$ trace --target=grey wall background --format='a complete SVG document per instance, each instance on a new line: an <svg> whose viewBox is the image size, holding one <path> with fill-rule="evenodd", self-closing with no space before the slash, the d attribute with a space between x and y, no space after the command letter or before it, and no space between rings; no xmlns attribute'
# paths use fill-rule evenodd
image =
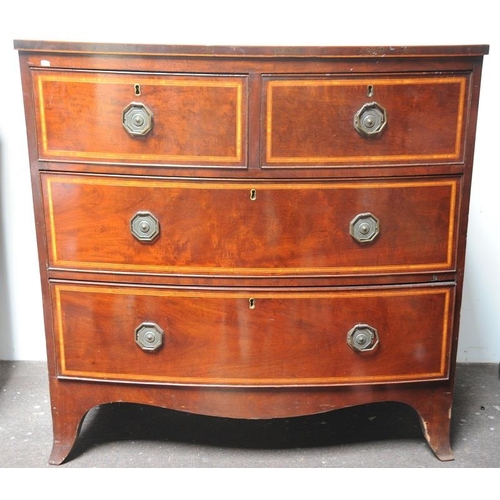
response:
<svg viewBox="0 0 500 500"><path fill-rule="evenodd" d="M327 2L315 0L304 2L254 0L250 2L192 0L188 2L152 1L140 4L136 0L71 2L58 0L12 2L0 20L0 360L45 360L45 349L40 290L23 109L17 54L13 49L13 39L30 39L104 42L239 45L399 45L490 44L490 55L485 58L476 150L475 173L472 193L466 278L458 359L462 362L500 362L500 210L497 203L500 185L498 107L497 91L500 70L498 16L493 13L494 1L482 0L472 2L423 0L410 4L394 1Z"/></svg>

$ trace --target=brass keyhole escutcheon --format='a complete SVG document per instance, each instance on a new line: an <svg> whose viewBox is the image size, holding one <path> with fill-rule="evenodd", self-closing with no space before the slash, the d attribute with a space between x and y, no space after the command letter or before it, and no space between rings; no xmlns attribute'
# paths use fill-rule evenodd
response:
<svg viewBox="0 0 500 500"><path fill-rule="evenodd" d="M257 197L257 193L256 189L251 189L250 192L250 200L255 201Z"/></svg>
<svg viewBox="0 0 500 500"><path fill-rule="evenodd" d="M249 301L249 309L255 309L255 300L254 298L250 298Z"/></svg>
<svg viewBox="0 0 500 500"><path fill-rule="evenodd" d="M135 96L140 96L141 94L141 88L139 84L135 84L134 87L134 92Z"/></svg>

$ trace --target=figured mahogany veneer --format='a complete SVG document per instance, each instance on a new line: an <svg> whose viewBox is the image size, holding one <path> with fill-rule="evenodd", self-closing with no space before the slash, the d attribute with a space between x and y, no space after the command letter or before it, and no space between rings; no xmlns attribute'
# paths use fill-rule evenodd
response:
<svg viewBox="0 0 500 500"><path fill-rule="evenodd" d="M236 386L281 386L362 384L446 379L449 369L449 346L452 321L454 286L374 289L294 292L255 291L251 298L254 307L249 307L248 293L243 291L180 290L163 288L96 286L54 283L52 287L59 375L69 377L160 383ZM346 334L353 325L354 317L379 328L380 350L357 353L346 344ZM155 322L165 333L164 345L157 353L144 352L137 348L132 332L143 322Z"/></svg>
<svg viewBox="0 0 500 500"><path fill-rule="evenodd" d="M453 270L455 265L455 245L459 178L341 182L236 183L206 180L191 182L41 174L48 234L49 267L112 271L116 270L146 273L276 276L285 275L411 272ZM381 233L369 245L361 245L350 236L349 227L355 216L369 211L379 219ZM144 209L159 219L159 236L152 243L139 241L130 232L130 219ZM255 200L250 199L254 189Z"/></svg>
<svg viewBox="0 0 500 500"><path fill-rule="evenodd" d="M40 134L40 159L49 160L61 159L79 161L131 162L209 164L219 164L241 166L246 164L246 78L233 76L169 76L110 73L56 71L46 70L33 71L33 83L37 88L35 105L38 130ZM147 141L130 137L124 142L121 120L116 120L131 100L130 88L134 88L133 101L138 101L144 96L150 109L154 109L154 127Z"/></svg>
<svg viewBox="0 0 500 500"><path fill-rule="evenodd" d="M191 47L15 41L20 56L43 293L54 437L50 463L59 464L69 456L85 414L94 406L123 400L208 415L241 418L274 418L312 414L371 402L396 401L415 407L429 445L440 460L452 460L449 431L464 268L466 232L482 61L488 46L420 47Z"/></svg>
<svg viewBox="0 0 500 500"><path fill-rule="evenodd" d="M463 143L463 122L467 81L466 76L426 77L372 77L366 78L318 78L270 79L265 81L265 105L266 127L263 134L265 149L264 166L291 165L313 165L380 162L455 161L461 158ZM365 102L373 100L383 103L389 117L390 125L385 133L375 142L363 141L352 131L352 117Z"/></svg>

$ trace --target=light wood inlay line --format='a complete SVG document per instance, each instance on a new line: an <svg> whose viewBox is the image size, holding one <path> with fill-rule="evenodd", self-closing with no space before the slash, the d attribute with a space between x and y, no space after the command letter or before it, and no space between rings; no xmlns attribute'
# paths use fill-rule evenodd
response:
<svg viewBox="0 0 500 500"><path fill-rule="evenodd" d="M364 182L358 183L350 182L330 184L314 182L306 183L267 183L258 186L259 191L266 190L300 190L331 189L332 191L350 189L405 189L447 186L450 190L450 200L445 261L438 262L393 264L358 266L342 266L324 267L320 266L275 268L261 267L241 267L160 265L66 260L58 257L57 225L54 214L52 191L51 186L58 183L66 184L89 185L95 184L122 187L141 187L151 189L235 190L247 191L254 183L237 183L210 181L198 182L139 180L122 178L66 176L57 175L45 177L48 201L51 261L51 269L64 268L106 270L194 275L251 275L281 276L303 274L323 275L344 273L418 271L423 270L435 271L451 269L454 265L455 215L457 208L457 180L447 180L400 182Z"/></svg>
<svg viewBox="0 0 500 500"><path fill-rule="evenodd" d="M366 376L343 376L315 378L311 377L291 378L261 378L257 379L222 377L190 377L159 375L145 375L130 373L112 373L97 371L70 370L66 368L64 341L64 324L62 314L61 294L65 292L89 294L133 295L144 296L193 298L207 300L233 299L247 302L249 293L240 291L233 292L176 290L133 287L135 288L114 286L111 288L103 286L63 284L59 283L54 285L56 298L56 312L55 325L59 342L60 364L60 376L65 377L75 377L121 381L129 381L161 383L184 385L235 386L239 385L250 386L299 385L336 385L358 383L381 383L397 381L402 382L414 380L427 380L445 378L447 373L449 317L452 288L445 287L420 289L388 290L368 291L370 290L338 292L252 292L252 296L257 300L324 299L396 297L443 296L444 302L441 337L440 370L435 372L405 374Z"/></svg>
<svg viewBox="0 0 500 500"><path fill-rule="evenodd" d="M329 162L333 163L352 162L397 161L409 161L421 159L436 160L456 160L460 158L462 139L463 116L465 107L466 87L467 79L463 77L424 78L379 79L375 78L369 79L349 79L327 80L322 79L288 80L272 80L267 83L266 143L266 162L270 164L277 163L322 163ZM426 85L441 85L460 84L458 103L455 142L453 152L435 154L428 152L417 154L363 155L302 156L277 156L273 154L273 89L281 87L327 87L360 86L369 84L384 85L409 85L413 84Z"/></svg>
<svg viewBox="0 0 500 500"><path fill-rule="evenodd" d="M126 78L126 74L119 77L102 76L97 73L89 76L75 75L61 75L50 71L45 74L35 76L38 88L38 103L40 120L41 152L41 157L65 157L69 156L79 159L104 159L120 161L133 160L168 161L172 162L179 161L233 162L238 163L242 161L243 150L243 121L245 116L243 109L245 105L244 98L244 77L240 77L231 75L231 80L225 81L223 76L211 81L208 77L199 77L195 80L155 79L135 76ZM235 131L236 138L234 146L235 154L226 156L209 155L171 154L148 154L144 153L138 154L122 152L91 151L65 150L51 148L49 143L46 119L44 91L44 82L60 82L85 83L99 85L132 85L138 81L143 85L166 87L178 87L225 88L235 91L236 114ZM239 77L239 81L234 80Z"/></svg>

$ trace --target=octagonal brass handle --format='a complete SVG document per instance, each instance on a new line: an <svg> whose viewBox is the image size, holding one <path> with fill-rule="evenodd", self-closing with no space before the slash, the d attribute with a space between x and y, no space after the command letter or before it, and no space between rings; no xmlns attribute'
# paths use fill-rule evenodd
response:
<svg viewBox="0 0 500 500"><path fill-rule="evenodd" d="M137 344L142 350L151 352L159 349L163 345L164 333L163 329L155 323L151 322L144 322L138 326L135 330L135 340Z"/></svg>
<svg viewBox="0 0 500 500"><path fill-rule="evenodd" d="M153 114L149 108L145 104L137 102L132 102L123 110L122 123L126 131L133 136L146 136L153 128Z"/></svg>
<svg viewBox="0 0 500 500"><path fill-rule="evenodd" d="M138 240L144 242L151 242L160 234L160 225L158 219L151 212L145 211L138 211L132 218L130 222L130 229L133 236Z"/></svg>
<svg viewBox="0 0 500 500"><path fill-rule="evenodd" d="M355 216L350 223L350 234L358 243L368 243L373 241L378 236L380 229L380 223L377 217L368 212L369 213L361 213Z"/></svg>
<svg viewBox="0 0 500 500"><path fill-rule="evenodd" d="M354 127L358 133L364 137L371 137L378 136L384 129L387 123L387 113L384 107L376 102L365 103L355 114L354 119Z"/></svg>
<svg viewBox="0 0 500 500"><path fill-rule="evenodd" d="M368 324L361 323L356 325L348 332L347 339L347 344L354 350L358 352L372 351L378 345L379 341L378 333L376 329Z"/></svg>

